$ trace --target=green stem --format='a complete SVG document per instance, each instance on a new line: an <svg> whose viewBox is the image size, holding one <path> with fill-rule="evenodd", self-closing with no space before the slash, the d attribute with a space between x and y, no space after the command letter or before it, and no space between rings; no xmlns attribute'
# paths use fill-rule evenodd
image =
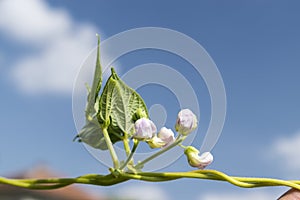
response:
<svg viewBox="0 0 300 200"><path fill-rule="evenodd" d="M187 178L207 179L211 180L226 181L230 183L239 187L250 188L258 187L279 186L286 186L294 188L300 190L300 180L292 180L288 181L284 180L268 178L261 178L243 177L239 177L229 176L219 171L213 170L196 170L189 172L173 172L161 173L157 173L141 172L134 175L136 176L130 176L131 179L135 179L149 181L156 181L152 178L156 176L156 180L163 181L167 181L176 179Z"/></svg>
<svg viewBox="0 0 300 200"><path fill-rule="evenodd" d="M9 185L31 189L54 189L62 187L69 185L69 183L60 183L49 185L38 185L34 183L29 183L21 181L23 180L13 179L9 179L1 177L0 178L0 183L6 184Z"/></svg>
<svg viewBox="0 0 300 200"><path fill-rule="evenodd" d="M120 177L116 178L112 174L106 175L88 174L90 175L86 175L75 178L60 178L38 179L10 179L2 177L0 177L0 183L25 188L42 190L55 189L67 186L76 183L94 185L108 186L120 183L129 180L124 177Z"/></svg>
<svg viewBox="0 0 300 200"><path fill-rule="evenodd" d="M107 128L103 128L103 135L105 139L106 143L107 146L109 151L112 158L113 164L115 169L119 168L119 161L117 155L115 151L112 143L110 139L109 135L107 131Z"/></svg>
<svg viewBox="0 0 300 200"><path fill-rule="evenodd" d="M124 133L123 142L124 147L126 154L126 156L129 156L131 151L130 148L128 140L128 134L126 133Z"/></svg>
<svg viewBox="0 0 300 200"><path fill-rule="evenodd" d="M137 169L141 168L145 165L144 164L150 161L159 156L165 152L171 149L181 143L186 137L187 136L184 136L178 135L175 141L176 142L174 142L170 145L164 148L150 156L144 160L138 163L135 167Z"/></svg>
<svg viewBox="0 0 300 200"><path fill-rule="evenodd" d="M131 161L134 154L138 146L139 142L138 140L134 139L133 142L134 140L134 144L132 149L128 157L127 158L127 159L124 164L120 167L120 170L124 169L130 161Z"/></svg>
<svg viewBox="0 0 300 200"><path fill-rule="evenodd" d="M75 183L106 186L117 184L131 179L154 182L168 181L177 179L186 178L207 179L212 180L225 181L230 183L239 187L249 188L260 187L281 186L285 186L300 190L300 180L284 180L268 178L246 177L240 177L230 176L226 174L216 170L197 170L186 172L142 172L128 173L118 170L117 176L112 174L104 175L90 174L82 176L75 178L60 178L38 179L11 179L0 177L0 183L10 185L31 189L54 189L64 187Z"/></svg>

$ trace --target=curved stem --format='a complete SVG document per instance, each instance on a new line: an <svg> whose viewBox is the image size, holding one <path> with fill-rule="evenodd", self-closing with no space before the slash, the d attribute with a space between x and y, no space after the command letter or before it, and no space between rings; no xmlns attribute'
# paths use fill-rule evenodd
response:
<svg viewBox="0 0 300 200"><path fill-rule="evenodd" d="M138 140L134 139L133 142L134 140L134 144L132 149L131 152L127 158L127 159L124 164L120 167L120 170L124 169L130 161L131 161L134 154L138 146L139 142Z"/></svg>
<svg viewBox="0 0 300 200"><path fill-rule="evenodd" d="M143 167L144 165L145 164L150 161L167 151L171 149L181 143L186 137L187 136L183 136L179 135L176 139L175 142L174 142L168 146L162 149L150 156L144 160L138 163L138 164L134 167L138 169Z"/></svg>
<svg viewBox="0 0 300 200"><path fill-rule="evenodd" d="M91 174L90 175L86 175L75 178L60 178L38 179L10 179L2 177L0 177L0 183L25 188L42 190L55 189L67 186L75 183L95 185L108 186L120 183L129 180L125 177L119 177L117 178L111 174L103 176L104 175Z"/></svg>
<svg viewBox="0 0 300 200"><path fill-rule="evenodd" d="M106 186L117 184L131 179L154 182L158 182L167 181L184 178L208 179L210 180L225 181L230 183L239 187L249 188L260 187L284 186L291 187L295 189L300 190L300 180L284 180L269 178L247 177L242 177L230 176L222 172L215 170L211 170L197 170L186 172L141 172L129 173L118 170L116 174L100 175L94 174L90 174L82 176L75 178L61 178L39 179L11 179L0 177L0 183L10 185L31 189L54 189L59 188L76 183Z"/></svg>
<svg viewBox="0 0 300 200"><path fill-rule="evenodd" d="M107 131L107 128L103 128L102 131L103 131L103 135L105 139L106 143L107 146L109 151L112 158L113 163L114 167L115 168L119 168L119 161L117 155L115 151L112 143L110 139L109 135Z"/></svg>
<svg viewBox="0 0 300 200"><path fill-rule="evenodd" d="M132 178L141 180L145 180L145 177L155 177L160 178L162 182L163 181L178 179L183 178L192 178L205 179L222 181L226 181L230 183L239 187L250 188L256 187L279 186L286 186L294 188L298 190L300 190L300 181L298 180L292 180L288 181L284 180L268 178L261 178L243 177L239 177L229 176L219 171L213 170L194 170L196 171L186 172L180 172L158 173L145 173L143 172L135 174L138 176L134 177L130 177Z"/></svg>

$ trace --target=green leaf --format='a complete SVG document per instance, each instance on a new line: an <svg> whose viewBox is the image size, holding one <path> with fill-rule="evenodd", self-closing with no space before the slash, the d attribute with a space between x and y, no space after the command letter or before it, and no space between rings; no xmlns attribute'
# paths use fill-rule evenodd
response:
<svg viewBox="0 0 300 200"><path fill-rule="evenodd" d="M96 121L87 121L86 125L85 125L74 139L79 139L79 142L83 142L94 148L100 149L105 148L105 141L103 137L103 133L101 128L98 122Z"/></svg>
<svg viewBox="0 0 300 200"><path fill-rule="evenodd" d="M102 83L102 72L100 60L100 39L97 34L98 39L97 54L93 83L91 88L87 85L88 94L86 110L86 124L78 134L75 139L77 138L81 141L97 149L105 150L107 147L102 130L106 128L112 143L122 140L122 139L126 133L129 137L133 132L134 121L142 117L148 117L148 113L147 108L143 100L138 93L124 83L117 75L113 68L111 70L111 75L106 84L100 97L99 98L99 93Z"/></svg>
<svg viewBox="0 0 300 200"><path fill-rule="evenodd" d="M111 75L108 80L105 86L104 87L102 94L99 100L99 113L98 111L99 120L100 124L104 125L106 127L108 126L110 122L110 118L112 110L112 106L113 106L115 100L113 97L113 93L115 88L117 84L117 82L113 76Z"/></svg>
<svg viewBox="0 0 300 200"><path fill-rule="evenodd" d="M118 126L123 132L130 133L133 128L133 123L134 125L133 118L134 114L139 110L142 110L145 114L146 112L146 117L148 117L148 112L145 104L143 100L138 93L131 88L126 85L117 75L113 69L112 68L112 72L117 80L117 86L114 91L115 92L115 96L119 95L119 98L116 98L116 103L113 107L112 112L112 119L116 121Z"/></svg>
<svg viewBox="0 0 300 200"><path fill-rule="evenodd" d="M101 126L96 118L95 118L91 121L87 121L86 125L85 125L74 139L74 140L78 139L79 142L83 142L94 148L102 150L104 150L108 149L105 141ZM119 140L119 139L117 136L113 135L111 136L111 140L113 143Z"/></svg>
<svg viewBox="0 0 300 200"><path fill-rule="evenodd" d="M136 113L139 112L145 113L145 117L148 117L148 113L147 108L143 100L137 92L125 84L118 76L112 67L111 72L112 73L107 82L105 86L102 94L100 98L99 107L99 111L98 116L100 124L105 127L108 127L108 132L113 143L117 142L112 140L112 138L119 138L117 141L121 140L125 133L129 135L133 133L133 127L134 123L133 119Z"/></svg>
<svg viewBox="0 0 300 200"><path fill-rule="evenodd" d="M88 94L86 110L86 118L90 120L91 120L92 116L94 116L98 111L98 107L93 106L95 105L95 104L98 100L99 92L101 88L102 82L102 69L100 59L100 36L97 34L98 41L97 46L97 51L96 64L92 86L90 89L88 85L87 84Z"/></svg>
<svg viewBox="0 0 300 200"><path fill-rule="evenodd" d="M98 111L99 105L98 107L99 97L99 92L101 88L102 82L102 69L100 61L100 38L98 34L96 35L98 39L97 46L97 52L96 63L93 80L91 88L86 82L86 87L88 92L86 108L85 113L86 119L86 123L74 139L78 139L78 141L83 142L95 148L103 149L107 149L105 141L103 137L103 135L101 127L96 117L96 115Z"/></svg>

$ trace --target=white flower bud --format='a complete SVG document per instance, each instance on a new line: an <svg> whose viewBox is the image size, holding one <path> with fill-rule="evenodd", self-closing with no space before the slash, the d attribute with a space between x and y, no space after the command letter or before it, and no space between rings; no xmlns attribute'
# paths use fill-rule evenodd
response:
<svg viewBox="0 0 300 200"><path fill-rule="evenodd" d="M151 140L147 141L148 145L152 148L160 148L164 146L165 144L166 143L155 135Z"/></svg>
<svg viewBox="0 0 300 200"><path fill-rule="evenodd" d="M135 139L142 140L148 140L154 137L157 131L155 124L150 120L146 118L140 118L142 119L138 119L135 123L135 132L133 136Z"/></svg>
<svg viewBox="0 0 300 200"><path fill-rule="evenodd" d="M197 123L198 123L196 115L190 110L188 109L182 109L178 114L178 115L175 127L176 131L183 135L187 135L197 128Z"/></svg>
<svg viewBox="0 0 300 200"><path fill-rule="evenodd" d="M159 138L166 144L162 147L170 146L169 145L175 141L174 132L172 130L165 127L162 127L159 132L158 134L158 138Z"/></svg>
<svg viewBox="0 0 300 200"><path fill-rule="evenodd" d="M167 127L163 127L159 132L156 137L156 134L151 140L147 141L150 147L153 148L158 148L165 147L169 145L174 142L175 139L173 131L170 129L165 128Z"/></svg>
<svg viewBox="0 0 300 200"><path fill-rule="evenodd" d="M201 153L195 148L191 146L187 147L184 153L186 154L189 163L192 167L196 167L200 169L203 169L207 166L212 163L213 159L213 157L211 153L210 152L206 152L202 153L199 157L199 153Z"/></svg>

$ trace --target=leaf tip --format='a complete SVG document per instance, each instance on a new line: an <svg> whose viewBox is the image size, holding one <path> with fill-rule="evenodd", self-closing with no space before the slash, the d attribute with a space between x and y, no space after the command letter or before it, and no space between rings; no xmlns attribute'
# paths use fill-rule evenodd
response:
<svg viewBox="0 0 300 200"><path fill-rule="evenodd" d="M114 78L118 80L119 78L114 68L112 66L111 69L111 74Z"/></svg>

